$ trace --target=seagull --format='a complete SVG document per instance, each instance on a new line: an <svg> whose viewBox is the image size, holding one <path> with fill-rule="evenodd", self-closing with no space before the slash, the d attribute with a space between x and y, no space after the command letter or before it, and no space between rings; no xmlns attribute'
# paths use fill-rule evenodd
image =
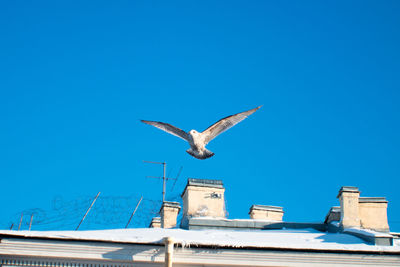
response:
<svg viewBox="0 0 400 267"><path fill-rule="evenodd" d="M188 142L190 147L186 152L195 158L203 160L211 157L215 154L204 147L208 144L208 143L220 134L224 132L240 122L245 119L259 109L261 106L256 107L256 108L233 115L228 116L218 121L209 127L201 133L191 129L188 133L170 124L156 121L141 120L141 122L151 125L164 131L168 133L178 137Z"/></svg>

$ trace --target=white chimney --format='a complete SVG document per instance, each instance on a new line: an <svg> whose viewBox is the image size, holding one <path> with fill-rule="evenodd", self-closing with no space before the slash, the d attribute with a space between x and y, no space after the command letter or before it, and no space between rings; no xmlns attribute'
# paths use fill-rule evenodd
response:
<svg viewBox="0 0 400 267"><path fill-rule="evenodd" d="M153 217L151 222L149 228L160 228L161 226L161 218L159 217Z"/></svg>
<svg viewBox="0 0 400 267"><path fill-rule="evenodd" d="M356 227L360 227L365 229L369 229L377 231L388 232L389 228L387 217L387 211L388 201L383 197L360 197L360 193L357 187L343 186L340 190L338 196L340 203L340 226L343 228Z"/></svg>
<svg viewBox="0 0 400 267"><path fill-rule="evenodd" d="M341 227L345 228L356 227L360 227L359 210L359 197L360 193L357 187L347 186L343 186L340 190L338 196L340 203L340 208L341 216L340 223Z"/></svg>
<svg viewBox="0 0 400 267"><path fill-rule="evenodd" d="M194 217L218 217L225 218L225 213L224 188L221 180L215 180L197 179L189 178L185 189L182 195L183 205L183 218Z"/></svg>
<svg viewBox="0 0 400 267"><path fill-rule="evenodd" d="M171 228L176 227L177 223L177 217L181 208L179 202L176 202L164 201L160 210L161 222L161 228Z"/></svg>
<svg viewBox="0 0 400 267"><path fill-rule="evenodd" d="M367 229L371 229L377 231L385 232L389 232L389 228L387 216L387 211L388 201L383 197L359 197L359 215L361 227Z"/></svg>
<svg viewBox="0 0 400 267"><path fill-rule="evenodd" d="M251 219L258 219L276 221L282 221L282 218L284 214L284 212L282 207L273 206L259 205L252 205L249 212Z"/></svg>

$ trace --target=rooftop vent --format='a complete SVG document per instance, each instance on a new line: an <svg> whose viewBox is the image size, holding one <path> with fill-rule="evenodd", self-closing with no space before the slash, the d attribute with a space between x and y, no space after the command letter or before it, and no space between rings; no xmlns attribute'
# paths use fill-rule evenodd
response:
<svg viewBox="0 0 400 267"><path fill-rule="evenodd" d="M340 221L340 207L334 206L335 207L331 207L331 208L325 218L324 224L325 223L329 223L335 221Z"/></svg>
<svg viewBox="0 0 400 267"><path fill-rule="evenodd" d="M265 205L252 205L249 212L251 219L261 219L265 220L282 221L282 219L284 212L282 207Z"/></svg>

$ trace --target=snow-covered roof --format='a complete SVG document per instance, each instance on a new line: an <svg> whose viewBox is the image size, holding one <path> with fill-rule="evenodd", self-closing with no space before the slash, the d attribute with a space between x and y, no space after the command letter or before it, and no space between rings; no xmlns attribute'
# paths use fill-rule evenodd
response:
<svg viewBox="0 0 400 267"><path fill-rule="evenodd" d="M179 244L183 246L199 246L230 247L237 248L241 247L252 248L317 250L332 251L386 252L393 252L400 253L400 243L396 239L393 246L382 246L372 245L353 235L344 233L334 233L322 232L312 229L284 230L250 230L246 231L242 230L238 231L232 230L195 230L173 229L149 228L139 228L135 229L94 230L90 231L20 231L0 230L0 237L12 236L16 237L39 238L66 240L95 241L146 244L162 244L165 237L172 237Z"/></svg>

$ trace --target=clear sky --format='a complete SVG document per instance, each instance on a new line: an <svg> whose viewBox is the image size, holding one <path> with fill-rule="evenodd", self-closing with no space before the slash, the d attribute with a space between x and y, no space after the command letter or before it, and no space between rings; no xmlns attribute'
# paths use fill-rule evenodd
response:
<svg viewBox="0 0 400 267"><path fill-rule="evenodd" d="M249 207L253 204L284 206L286 221L322 221L331 206L338 205L337 193L342 185L359 186L362 196L386 196L389 202L388 214L391 230L400 231L400 15L400 1L184 1L0 1L0 175L2 187L0 198L0 228L5 229L18 222L20 214L24 212L22 228L26 230L30 214L35 210L32 229L75 229L94 195L101 191L97 207L80 229L123 228L141 194L146 199L131 223L132 227L146 226L161 198L161 181L145 177L162 175L161 166L143 163L143 160L168 162L167 171L174 178L182 165L184 167L177 183L169 182L167 200L178 200L188 177L222 179L226 188L226 203L230 218L248 218ZM216 156L204 161L194 159L184 151L189 147L184 141L145 124L140 123L140 119L164 121L186 130L203 130L222 117L244 111L259 105L264 106L247 119L211 142L208 147Z"/></svg>

